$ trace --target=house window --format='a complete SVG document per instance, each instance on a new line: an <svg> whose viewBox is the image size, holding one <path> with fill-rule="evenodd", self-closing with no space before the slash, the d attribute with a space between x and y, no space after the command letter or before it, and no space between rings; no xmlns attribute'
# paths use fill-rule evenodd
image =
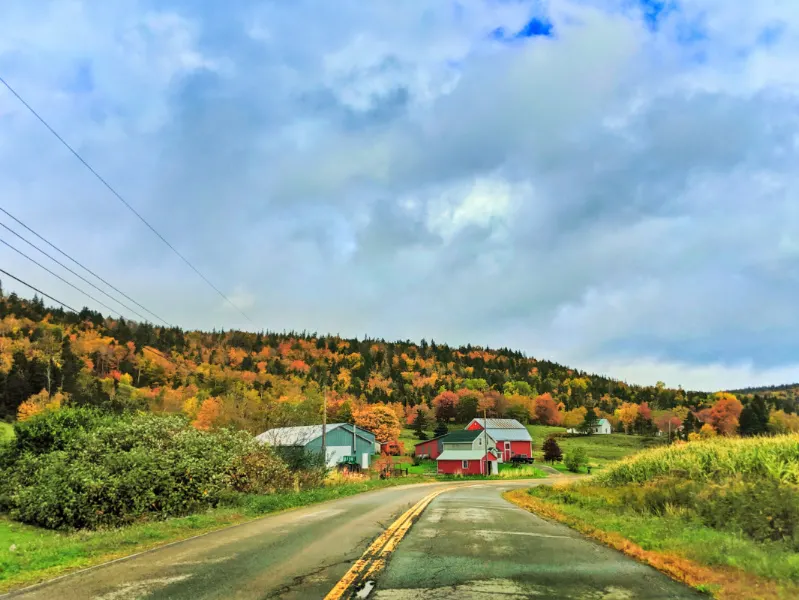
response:
<svg viewBox="0 0 799 600"><path fill-rule="evenodd" d="M505 443L505 448L506 450L510 450L511 448L511 442L507 441Z"/></svg>
<svg viewBox="0 0 799 600"><path fill-rule="evenodd" d="M469 467L469 461L467 460L463 460L462 463L462 468L464 469L468 469Z"/></svg>

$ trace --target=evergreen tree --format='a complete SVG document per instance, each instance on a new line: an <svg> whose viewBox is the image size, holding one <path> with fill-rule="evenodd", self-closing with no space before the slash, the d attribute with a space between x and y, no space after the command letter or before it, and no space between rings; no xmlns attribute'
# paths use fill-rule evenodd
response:
<svg viewBox="0 0 799 600"><path fill-rule="evenodd" d="M413 426L414 432L415 437L420 440L427 440L429 436L425 433L424 429L426 426L426 419L421 409L417 409L415 418L413 422Z"/></svg>
<svg viewBox="0 0 799 600"><path fill-rule="evenodd" d="M448 429L447 425L445 421L438 419L436 427L434 431L434 436L439 437L448 434Z"/></svg>
<svg viewBox="0 0 799 600"><path fill-rule="evenodd" d="M544 452L544 461L552 463L562 460L562 452L557 442L554 437L548 437L545 441L542 448Z"/></svg>
<svg viewBox="0 0 799 600"><path fill-rule="evenodd" d="M589 407L586 413L585 418L580 428L582 433L590 435L594 433L596 428L598 425L598 418L593 408Z"/></svg>
<svg viewBox="0 0 799 600"><path fill-rule="evenodd" d="M685 439L687 439L689 434L698 431L700 425L693 412L689 410L688 414L683 421L683 429L682 433Z"/></svg>
<svg viewBox="0 0 799 600"><path fill-rule="evenodd" d="M752 436L765 434L768 430L768 426L769 414L768 409L762 397L756 396L744 407L741 413L739 421L739 431L742 436Z"/></svg>

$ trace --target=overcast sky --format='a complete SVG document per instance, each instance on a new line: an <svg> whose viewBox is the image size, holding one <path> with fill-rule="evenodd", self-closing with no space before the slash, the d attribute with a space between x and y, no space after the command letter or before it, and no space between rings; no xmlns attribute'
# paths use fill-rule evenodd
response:
<svg viewBox="0 0 799 600"><path fill-rule="evenodd" d="M531 355L632 381L710 390L799 381L799 7L788 1L733 2L729 0L591 0L536 2L505 0L218 2L191 0L51 1L5 0L0 8L0 74L150 222L258 325L253 326L228 305L103 187L6 89L0 88L0 205L145 306L182 328L288 329L511 347ZM73 306L98 306L2 245L2 267ZM3 287L29 297L33 293L3 277ZM34 253L2 228L0 238ZM0 221L25 233L3 214Z"/></svg>

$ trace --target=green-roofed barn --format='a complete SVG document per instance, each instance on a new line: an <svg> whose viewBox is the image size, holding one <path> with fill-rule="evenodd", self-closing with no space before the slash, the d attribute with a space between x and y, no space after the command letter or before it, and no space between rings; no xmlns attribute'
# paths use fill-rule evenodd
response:
<svg viewBox="0 0 799 600"><path fill-rule="evenodd" d="M460 430L449 433L440 438L442 451L437 458L437 470L439 474L485 475L497 472L498 453L495 440L484 430Z"/></svg>

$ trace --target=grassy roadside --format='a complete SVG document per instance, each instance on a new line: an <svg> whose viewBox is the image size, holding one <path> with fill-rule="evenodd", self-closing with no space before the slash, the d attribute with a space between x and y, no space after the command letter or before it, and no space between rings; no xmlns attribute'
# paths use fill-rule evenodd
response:
<svg viewBox="0 0 799 600"><path fill-rule="evenodd" d="M332 500L387 487L417 483L431 483L430 478L408 477L385 480L372 480L356 483L349 483L299 492L259 496L240 496L234 505L184 517L141 523L117 529L90 531L84 530L70 533L54 531L21 524L0 516L0 593L49 579L73 571L154 548L270 514Z"/></svg>
<svg viewBox="0 0 799 600"><path fill-rule="evenodd" d="M796 581L799 564L799 556L778 547L759 544L734 533L715 530L696 523L689 523L678 517L666 515L637 518L619 511L559 502L551 498L542 498L540 488L528 490L515 490L504 494L505 498L517 505L541 516L561 522L602 543L656 568L677 580L724 600L783 600L799 597L799 586Z"/></svg>
<svg viewBox="0 0 799 600"><path fill-rule="evenodd" d="M508 499L538 514L561 521L678 579L723 599L758 599L799 598L799 468L799 434L745 438L721 437L647 450L611 465L592 478L575 484L541 487L507 495Z"/></svg>

